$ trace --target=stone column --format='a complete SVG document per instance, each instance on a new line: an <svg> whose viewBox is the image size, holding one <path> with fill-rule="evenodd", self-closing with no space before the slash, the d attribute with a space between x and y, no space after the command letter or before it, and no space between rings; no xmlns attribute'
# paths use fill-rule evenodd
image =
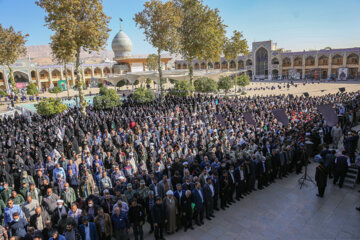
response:
<svg viewBox="0 0 360 240"><path fill-rule="evenodd" d="M315 60L315 68L318 68L318 56L319 58L318 53L316 53Z"/></svg>
<svg viewBox="0 0 360 240"><path fill-rule="evenodd" d="M50 86L53 85L52 76L52 71L49 67L48 70L49 76Z"/></svg>
<svg viewBox="0 0 360 240"><path fill-rule="evenodd" d="M332 60L332 56L330 52L330 55L328 57L329 61L328 59L328 78L332 77L331 76L331 72Z"/></svg>
<svg viewBox="0 0 360 240"><path fill-rule="evenodd" d="M143 70L145 73L146 69L146 66L144 61L142 65L143 65Z"/></svg>
<svg viewBox="0 0 360 240"><path fill-rule="evenodd" d="M91 77L93 78L95 76L94 72L94 68L95 67L91 66Z"/></svg>
<svg viewBox="0 0 360 240"><path fill-rule="evenodd" d="M36 69L36 74L37 82L37 86L39 90L41 89L41 85L39 73L38 69Z"/></svg>
<svg viewBox="0 0 360 240"><path fill-rule="evenodd" d="M72 65L71 72L71 76L73 85L75 85L75 77L74 72L74 68Z"/></svg>
<svg viewBox="0 0 360 240"><path fill-rule="evenodd" d="M64 73L63 75L64 70L61 66L60 71L61 74L59 75L61 76L61 80L64 80ZM66 80L66 79L65 78L65 80Z"/></svg>
<svg viewBox="0 0 360 240"><path fill-rule="evenodd" d="M293 54L290 58L291 64L291 68L294 68L294 58Z"/></svg>
<svg viewBox="0 0 360 240"><path fill-rule="evenodd" d="M343 67L346 67L346 64L347 56L346 52L344 52L343 59Z"/></svg>
<svg viewBox="0 0 360 240"><path fill-rule="evenodd" d="M104 77L104 68L100 68L101 70L101 77Z"/></svg>
<svg viewBox="0 0 360 240"><path fill-rule="evenodd" d="M302 58L302 79L305 79L305 71L306 73L305 68L305 55L303 55Z"/></svg>

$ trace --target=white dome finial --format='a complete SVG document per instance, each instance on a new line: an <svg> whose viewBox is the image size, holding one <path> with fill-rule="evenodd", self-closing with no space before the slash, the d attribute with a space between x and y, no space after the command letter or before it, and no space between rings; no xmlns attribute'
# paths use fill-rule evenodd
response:
<svg viewBox="0 0 360 240"><path fill-rule="evenodd" d="M119 18L120 22L120 31L122 31L122 25L123 19L121 18Z"/></svg>

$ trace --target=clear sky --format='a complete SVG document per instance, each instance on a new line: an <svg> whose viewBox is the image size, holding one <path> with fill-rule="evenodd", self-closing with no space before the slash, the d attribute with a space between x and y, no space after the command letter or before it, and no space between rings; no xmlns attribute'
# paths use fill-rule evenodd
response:
<svg viewBox="0 0 360 240"><path fill-rule="evenodd" d="M226 34L230 36L233 30L240 30L248 41L249 47L253 41L273 40L278 43L278 47L294 51L299 51L313 49L320 49L328 46L335 48L360 47L360 19L359 15L360 5L360 0L234 0L204 0L210 7L219 9L224 22L228 26ZM7 27L11 25L16 29L30 34L27 45L40 45L49 43L49 38L52 33L44 25L44 11L34 4L35 0L0 0L0 23ZM145 0L104 0L104 12L112 18L110 25L111 31L107 47L111 50L111 40L119 29L119 17L124 18L123 29L133 41L133 54L140 54L155 53L155 51L144 39L142 31L137 28L133 20L134 14L142 10Z"/></svg>

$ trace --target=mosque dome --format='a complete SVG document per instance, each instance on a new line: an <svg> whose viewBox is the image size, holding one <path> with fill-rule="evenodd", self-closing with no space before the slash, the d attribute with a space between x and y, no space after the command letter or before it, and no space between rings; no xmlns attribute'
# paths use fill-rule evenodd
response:
<svg viewBox="0 0 360 240"><path fill-rule="evenodd" d="M114 53L115 57L115 58L119 58L126 57L130 56L132 51L132 42L131 40L125 32L120 28L120 31L117 33L112 41L112 49Z"/></svg>

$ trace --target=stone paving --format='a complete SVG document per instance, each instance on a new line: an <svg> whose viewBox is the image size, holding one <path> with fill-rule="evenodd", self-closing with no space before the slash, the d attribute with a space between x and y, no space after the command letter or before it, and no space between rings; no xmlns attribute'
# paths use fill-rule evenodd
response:
<svg viewBox="0 0 360 240"><path fill-rule="evenodd" d="M205 224L202 227L194 226L195 230L188 230L185 234L182 229L175 234L163 236L168 240L174 239L179 240L189 240L193 239L200 240L223 239L221 240L240 239L284 239L288 240L321 239L360 239L360 212L356 211L355 207L360 204L360 193L358 193L358 187L351 189L345 187L341 189L337 186L333 186L332 181L328 182L324 198L320 198L316 197L317 189L314 184L308 184L299 190L298 180L302 175L291 174L288 178L284 178L271 185L263 190L254 192L240 201L233 205L225 211L215 212L215 217L212 221L204 220ZM316 163L312 163L309 167L310 176L314 178ZM154 239L153 235L148 234L148 226L145 227L145 239Z"/></svg>

